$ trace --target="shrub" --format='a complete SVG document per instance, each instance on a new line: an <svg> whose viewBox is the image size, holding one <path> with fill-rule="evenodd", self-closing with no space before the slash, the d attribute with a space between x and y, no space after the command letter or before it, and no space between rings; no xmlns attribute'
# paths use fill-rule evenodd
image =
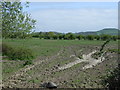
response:
<svg viewBox="0 0 120 90"><path fill-rule="evenodd" d="M21 47L14 47L7 44L3 44L2 46L2 50L3 54L4 55L8 56L9 59L14 60L24 60L28 61L28 59L31 63L32 61L32 60L34 57L34 55L32 51L31 50L24 47L25 48Z"/></svg>
<svg viewBox="0 0 120 90"><path fill-rule="evenodd" d="M109 88L109 90L118 90L120 81L120 67L119 66L113 70L109 71L106 75L102 76L101 77L102 81L101 79L101 83L105 88Z"/></svg>
<svg viewBox="0 0 120 90"><path fill-rule="evenodd" d="M94 40L94 36L92 35L87 35L86 38L88 40Z"/></svg>
<svg viewBox="0 0 120 90"><path fill-rule="evenodd" d="M12 54L10 53L14 51L15 50L11 47L12 46L5 43L2 43L2 55L5 56L3 55L10 56Z"/></svg>
<svg viewBox="0 0 120 90"><path fill-rule="evenodd" d="M111 41L109 40L108 40L104 42L101 46L100 50L92 55L93 58L98 59L98 57L102 57L100 56L104 53L104 49L106 45Z"/></svg>
<svg viewBox="0 0 120 90"><path fill-rule="evenodd" d="M75 37L79 40L80 40L84 37L81 35L79 35Z"/></svg>
<svg viewBox="0 0 120 90"><path fill-rule="evenodd" d="M83 59L83 56L81 55L77 57L80 59Z"/></svg>
<svg viewBox="0 0 120 90"><path fill-rule="evenodd" d="M15 50L13 50L12 56L10 58L13 60L31 60L35 57L34 56L31 50L29 49L24 48L22 47L18 47L20 48L15 48Z"/></svg>
<svg viewBox="0 0 120 90"><path fill-rule="evenodd" d="M33 64L32 60L28 60L22 65L24 66L28 65Z"/></svg>
<svg viewBox="0 0 120 90"><path fill-rule="evenodd" d="M106 41L106 40L110 40L112 38L110 37L112 36L103 34L99 37L101 37L101 40Z"/></svg>
<svg viewBox="0 0 120 90"><path fill-rule="evenodd" d="M104 47L110 42L110 40L106 40L108 41L105 41L101 47L100 52L103 51Z"/></svg>

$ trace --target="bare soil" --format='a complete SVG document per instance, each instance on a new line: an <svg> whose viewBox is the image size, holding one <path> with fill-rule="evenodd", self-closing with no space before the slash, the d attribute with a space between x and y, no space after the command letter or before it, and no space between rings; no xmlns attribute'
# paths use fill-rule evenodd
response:
<svg viewBox="0 0 120 90"><path fill-rule="evenodd" d="M100 82L101 82L101 80L100 76L105 75L108 70L113 69L117 66L118 54L113 52L113 53L108 52L103 55L100 58L96 59L92 58L91 55L97 51L99 50L100 46L93 46L85 45L87 46L79 45L74 45L67 47L63 47L56 55L47 57L40 57L36 59L33 65L29 65L22 68L5 79L4 78L2 87L7 87L14 88L12 87L23 88L41 88L41 84L45 82L49 82L49 81L53 82L57 84L59 88L75 88L79 87L84 88L99 88L103 87ZM109 48L116 48L116 46L108 46L110 47L106 47L106 51ZM82 54L82 58L80 58L81 56Z"/></svg>

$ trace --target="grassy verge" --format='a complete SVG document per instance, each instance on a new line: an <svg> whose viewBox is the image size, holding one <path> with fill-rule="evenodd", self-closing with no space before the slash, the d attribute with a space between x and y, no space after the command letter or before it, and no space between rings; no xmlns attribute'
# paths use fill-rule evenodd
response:
<svg viewBox="0 0 120 90"><path fill-rule="evenodd" d="M78 45L103 45L101 44L105 41L96 41L82 40L47 40L33 39L24 39L26 40L16 39L13 40L9 39L4 39L3 42L6 42L14 46L18 46L19 48L19 46L23 47L27 47L31 49L35 52L36 56L48 56L56 54L63 46ZM113 41L110 43L114 44L118 43L117 41Z"/></svg>

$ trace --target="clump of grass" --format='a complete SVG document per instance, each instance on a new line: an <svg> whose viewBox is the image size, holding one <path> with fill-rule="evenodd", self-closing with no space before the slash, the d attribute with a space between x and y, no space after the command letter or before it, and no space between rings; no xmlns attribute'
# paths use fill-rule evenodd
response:
<svg viewBox="0 0 120 90"><path fill-rule="evenodd" d="M26 48L20 47L18 48L16 48L14 49L12 54L15 56L11 56L9 57L13 60L31 60L35 57L34 56L31 50Z"/></svg>
<svg viewBox="0 0 120 90"><path fill-rule="evenodd" d="M77 57L80 59L83 59L83 56L81 55Z"/></svg>
<svg viewBox="0 0 120 90"><path fill-rule="evenodd" d="M7 73L13 72L13 69L7 69L2 72Z"/></svg>
<svg viewBox="0 0 120 90"><path fill-rule="evenodd" d="M110 41L111 40L108 40L104 42L102 46L101 44L100 52L102 52L104 48Z"/></svg>
<svg viewBox="0 0 120 90"><path fill-rule="evenodd" d="M93 58L98 59L100 56L101 58L101 56L103 52L104 51L100 52L97 52L92 55Z"/></svg>
<svg viewBox="0 0 120 90"><path fill-rule="evenodd" d="M113 53L114 52L120 54L120 49L108 49L109 52Z"/></svg>
<svg viewBox="0 0 120 90"><path fill-rule="evenodd" d="M35 83L40 83L40 80L32 79L33 80L29 80L28 82Z"/></svg>
<svg viewBox="0 0 120 90"><path fill-rule="evenodd" d="M2 53L3 57L4 55L9 57L14 50L11 45L5 44L7 43L2 43Z"/></svg>
<svg viewBox="0 0 120 90"><path fill-rule="evenodd" d="M3 43L2 48L2 54L6 56L9 56L7 57L11 60L26 60L26 64L25 62L26 66L27 64L31 64L32 63L32 59L36 58L35 57L34 53L29 49L24 47L14 47L5 43Z"/></svg>
<svg viewBox="0 0 120 90"><path fill-rule="evenodd" d="M120 78L120 67L119 66L117 67L113 70L110 70L107 72L108 73L102 76L101 77L101 83L105 88L109 88L111 90L117 88L119 88Z"/></svg>
<svg viewBox="0 0 120 90"><path fill-rule="evenodd" d="M104 49L106 45L111 41L109 40L108 40L104 42L101 46L100 50L92 55L93 58L98 59L100 57L102 57L100 56L104 53Z"/></svg>

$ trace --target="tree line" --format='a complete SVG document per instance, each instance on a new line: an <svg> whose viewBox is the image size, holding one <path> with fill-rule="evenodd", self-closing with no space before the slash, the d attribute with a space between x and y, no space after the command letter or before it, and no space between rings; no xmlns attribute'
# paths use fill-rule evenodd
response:
<svg viewBox="0 0 120 90"><path fill-rule="evenodd" d="M30 15L26 12L24 12L23 4L20 2L1 2L2 10L2 28L1 30L0 28L0 33L2 29L2 39L3 38L13 38L11 39L18 38L23 39L32 37L36 38L45 39L50 39L57 40L55 39L64 40L77 40L75 39L82 40L105 40L109 39L116 40L120 38L116 35L117 36L105 35L80 35L72 33L68 33L64 34L65 33L48 32L33 32L31 31L35 28L36 20L32 19ZM25 7L29 7L29 3L27 1L24 5Z"/></svg>
<svg viewBox="0 0 120 90"><path fill-rule="evenodd" d="M83 35L71 33L65 33L67 34L62 33L48 32L35 32L30 35L34 38L45 39L58 40L56 39L63 40L114 40L115 41L119 39L120 38L116 35L108 35L104 34L98 35Z"/></svg>

